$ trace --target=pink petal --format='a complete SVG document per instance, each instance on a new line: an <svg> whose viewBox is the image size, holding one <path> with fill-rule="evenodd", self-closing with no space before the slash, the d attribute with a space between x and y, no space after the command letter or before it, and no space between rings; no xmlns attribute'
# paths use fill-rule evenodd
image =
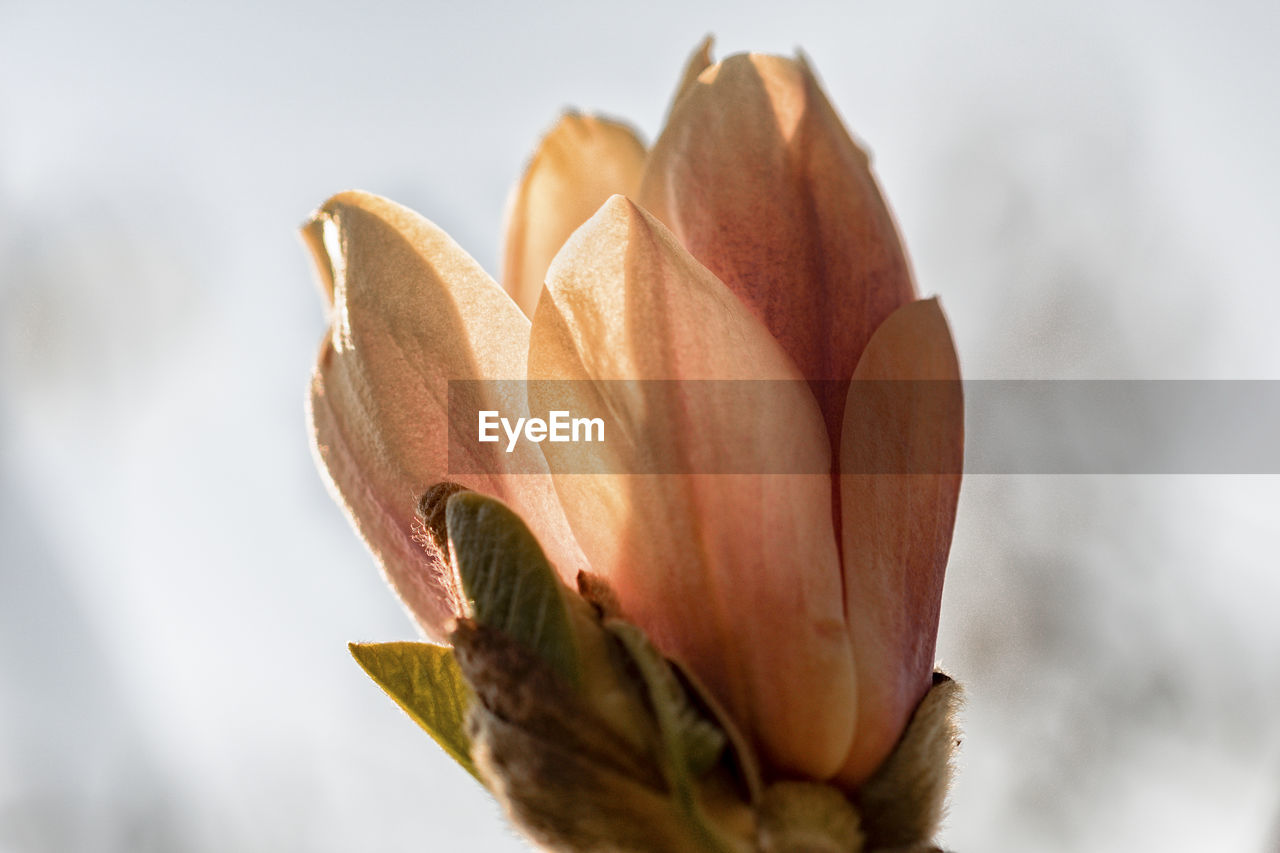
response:
<svg viewBox="0 0 1280 853"><path fill-rule="evenodd" d="M606 445L544 445L566 514L593 568L614 587L625 614L648 632L660 649L692 669L727 707L776 770L823 778L835 772L851 744L854 686L830 504L829 452L821 417L804 380L770 334L715 277L693 259L658 221L623 197L614 197L570 239L553 264L534 319L529 360L529 379L576 379L550 390L535 381L529 391L534 410L559 406L606 419ZM691 382L634 383L638 380L773 380L744 386L775 395L765 412L751 413Z"/></svg>
<svg viewBox="0 0 1280 853"><path fill-rule="evenodd" d="M894 309L913 298L911 279L892 218L882 198L864 151L852 141L805 63L772 56L737 55L703 71L694 86L676 100L668 125L653 146L637 201L674 231L683 246L735 292L778 339L808 380L830 380L813 386L834 447L838 441L845 386L870 335Z"/></svg>
<svg viewBox="0 0 1280 853"><path fill-rule="evenodd" d="M448 433L471 426L449 423L448 381L452 379L523 379L530 323L500 288L443 232L410 210L373 195L349 191L327 201L307 229L318 267L332 271L332 330L323 344L312 381L310 404L314 448L336 496L399 595L428 634L442 640L457 609L439 559L415 542L415 506L421 493L446 478L507 500L523 516L566 577L572 579L583 564L546 474L503 475L509 464L526 471L546 470L535 445L522 445L526 456L505 454L499 445L466 444L482 456L463 467L483 473L458 475L449 473ZM526 405L501 387L480 387L483 406L516 413Z"/></svg>
<svg viewBox="0 0 1280 853"><path fill-rule="evenodd" d="M866 778L889 753L930 684L944 574L953 529L963 461L963 406L959 370L949 330L936 298L903 305L876 331L859 363L850 386L841 451L842 536L847 620L852 638L859 690L856 738L839 778L855 786Z"/></svg>

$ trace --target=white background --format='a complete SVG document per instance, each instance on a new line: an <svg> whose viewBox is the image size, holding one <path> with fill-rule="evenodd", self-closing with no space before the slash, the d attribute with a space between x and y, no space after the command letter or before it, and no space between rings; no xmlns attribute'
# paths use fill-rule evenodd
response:
<svg viewBox="0 0 1280 853"><path fill-rule="evenodd" d="M968 377L1280 378L1280 167L1280 7L1273 2L1008 4L992 2L822 3L403 3L364 9L353 3L0 3L0 852L522 850L485 795L357 669L345 642L412 638L413 630L312 470L302 413L304 386L325 319L294 227L331 192L356 186L396 198L435 220L493 271L504 198L538 135L569 105L628 117L652 140L687 52L709 31L721 52L806 50L847 122L869 146L911 252L921 291L942 295ZM940 658L968 687L967 731L944 842L961 851L1276 851L1280 817L1280 479L1260 477L970 477L966 482L942 615Z"/></svg>

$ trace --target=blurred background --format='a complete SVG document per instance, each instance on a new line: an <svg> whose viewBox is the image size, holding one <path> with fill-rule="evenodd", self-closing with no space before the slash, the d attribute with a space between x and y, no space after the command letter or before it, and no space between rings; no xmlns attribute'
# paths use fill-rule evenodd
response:
<svg viewBox="0 0 1280 853"><path fill-rule="evenodd" d="M652 141L686 55L707 31L718 35L717 52L806 50L851 129L869 145L912 256L921 292L942 295L968 378L1280 378L1280 166L1280 4L1080 1L1056 9L991 2L826 3L441 3L22 3L0 0L0 852L524 850L485 795L365 677L346 652L346 641L408 639L415 633L312 469L303 414L304 385L326 322L295 227L330 193L356 186L398 199L438 222L491 271L496 270L504 199L537 138L567 106L627 117ZM971 476L965 482L942 614L939 658L969 688L964 741L944 842L959 851L1280 850L1280 478Z"/></svg>

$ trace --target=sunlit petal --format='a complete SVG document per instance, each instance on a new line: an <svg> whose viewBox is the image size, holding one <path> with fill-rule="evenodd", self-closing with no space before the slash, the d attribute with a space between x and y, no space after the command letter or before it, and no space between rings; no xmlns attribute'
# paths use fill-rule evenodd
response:
<svg viewBox="0 0 1280 853"><path fill-rule="evenodd" d="M542 463L536 445L526 445L514 459L497 446L458 442L488 456L460 467L483 473L450 475L448 431L469 426L449 422L449 379L523 379L530 324L505 293L444 233L414 212L373 195L352 192L333 197L318 211L308 230L320 237L307 242L320 253L316 263L332 270L332 326L313 375L310 405L314 446L339 500L407 606L429 634L440 640L455 606L437 558L415 540L414 513L419 495L445 478L500 497L519 510L566 576L572 578L581 566L581 556L559 510L548 475L504 476L508 465L535 472ZM526 404L506 386L470 386L478 394L506 395L477 406L519 412Z"/></svg>
<svg viewBox="0 0 1280 853"><path fill-rule="evenodd" d="M776 769L821 778L834 773L851 743L854 684L830 505L829 452L818 408L790 358L726 287L684 251L666 228L628 200L615 196L574 236L554 261L534 321L529 362L530 379L576 379L557 401L602 414L623 440L602 445L550 445L545 448L568 517L594 570L612 583L625 614L644 628L663 651L692 668L727 706ZM728 403L690 380L769 380L774 403L758 413ZM587 453L597 453L592 475L580 474ZM640 386L624 380L681 380ZM672 474L635 474L657 465Z"/></svg>
<svg viewBox="0 0 1280 853"><path fill-rule="evenodd" d="M567 238L613 194L635 195L645 162L645 147L629 126L598 117L567 113L541 141L513 195L508 212L502 283L525 313L532 317L543 283L548 265Z"/></svg>

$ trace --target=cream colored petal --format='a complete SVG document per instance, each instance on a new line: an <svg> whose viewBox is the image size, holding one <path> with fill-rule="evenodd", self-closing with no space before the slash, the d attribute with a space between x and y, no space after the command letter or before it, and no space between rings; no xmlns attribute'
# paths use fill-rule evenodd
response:
<svg viewBox="0 0 1280 853"><path fill-rule="evenodd" d="M546 444L545 452L571 524L594 570L613 585L625 614L647 631L661 650L692 669L727 707L776 770L821 778L836 771L851 742L854 685L831 512L830 456L819 412L801 375L767 331L718 280L686 253L660 223L626 199L614 196L567 244L553 264L534 320L529 359L530 380L574 380L554 385L530 382L532 409L564 408L605 419L606 444ZM714 392L727 387L764 406L743 406L741 396ZM756 380L710 385L693 380Z"/></svg>
<svg viewBox="0 0 1280 853"><path fill-rule="evenodd" d="M573 231L588 219L611 194L634 195L638 189L646 154L644 145L628 125L597 117L568 112L542 140L514 193L508 210L502 284L528 316L532 317L550 262Z"/></svg>
<svg viewBox="0 0 1280 853"><path fill-rule="evenodd" d="M840 456L846 613L851 633L859 687L856 738L840 779L855 785L866 779L889 753L930 685L945 567L951 540L963 465L963 406L959 370L949 329L936 298L908 304L891 315L871 339L850 384Z"/></svg>
<svg viewBox="0 0 1280 853"><path fill-rule="evenodd" d="M506 455L499 444L456 443L473 451L473 457L452 459L455 473L450 470L449 434L472 426L449 421L449 380L524 378L530 324L502 290L443 232L410 210L373 195L351 191L331 198L315 215L308 243L318 251L317 266L332 270L333 301L330 333L322 348L312 381L310 405L314 447L337 497L408 607L432 638L443 639L454 607L438 559L415 541L415 508L420 495L440 480L454 480L507 501L526 519L564 575L571 580L583 565L546 474L506 475L507 470L546 471L536 445L523 445L516 454ZM470 386L470 405L518 414L525 406L522 382L499 386Z"/></svg>
<svg viewBox="0 0 1280 853"><path fill-rule="evenodd" d="M683 246L735 292L781 343L809 380L828 380L813 386L834 445L838 439L845 384L871 334L896 307L914 298L910 275L891 215L885 205L865 154L851 139L804 62L769 56L737 55L703 71L691 89L675 103L670 120L651 150L638 201L675 232Z"/></svg>

